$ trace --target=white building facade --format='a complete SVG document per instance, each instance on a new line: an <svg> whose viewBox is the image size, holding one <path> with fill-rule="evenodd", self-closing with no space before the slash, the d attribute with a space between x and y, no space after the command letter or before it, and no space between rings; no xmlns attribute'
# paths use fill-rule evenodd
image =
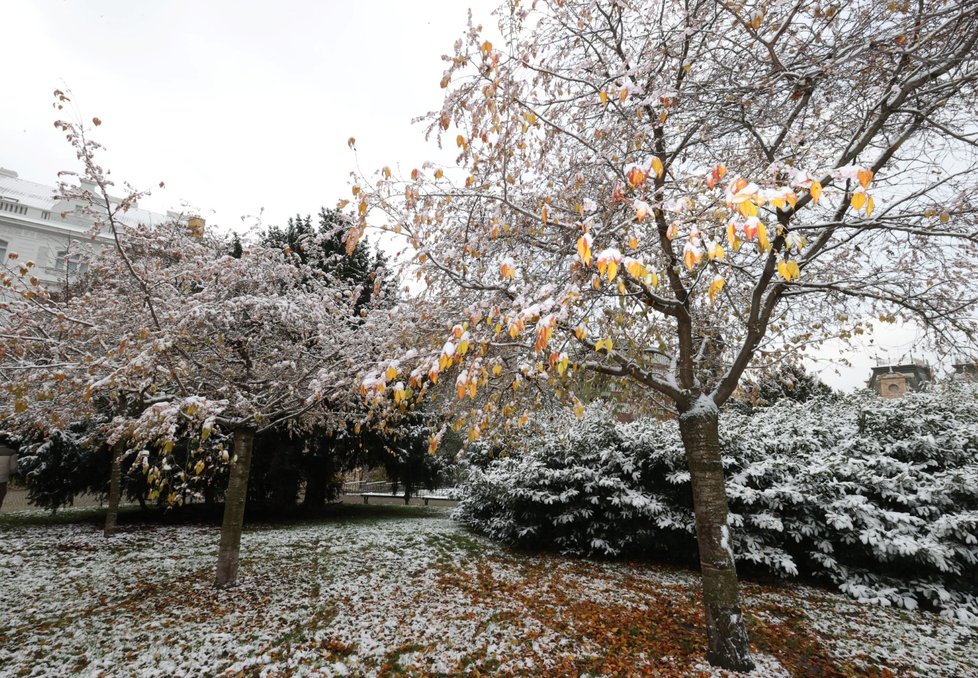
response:
<svg viewBox="0 0 978 678"><path fill-rule="evenodd" d="M15 171L0 168L0 266L10 267L14 264L34 263L30 273L49 288L61 288L75 275L84 270L86 254L111 243L106 233L92 234L92 221L76 212L80 206L57 197L57 187L21 179ZM174 214L163 215L137 208L128 210L121 220L127 227L158 224L178 216Z"/></svg>

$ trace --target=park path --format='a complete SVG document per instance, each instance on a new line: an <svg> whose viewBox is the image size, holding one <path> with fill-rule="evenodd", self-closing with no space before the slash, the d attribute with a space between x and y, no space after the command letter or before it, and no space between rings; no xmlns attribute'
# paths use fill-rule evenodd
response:
<svg viewBox="0 0 978 678"><path fill-rule="evenodd" d="M0 508L0 514L6 514L30 510L40 510L29 504L27 500L27 490L21 487L9 487L3 504ZM73 508L88 508L101 506L103 505L95 495L78 495L73 502Z"/></svg>

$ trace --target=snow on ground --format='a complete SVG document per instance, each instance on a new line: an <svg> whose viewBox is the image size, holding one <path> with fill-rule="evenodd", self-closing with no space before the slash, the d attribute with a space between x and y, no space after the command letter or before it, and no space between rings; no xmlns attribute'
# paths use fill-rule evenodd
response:
<svg viewBox="0 0 978 678"><path fill-rule="evenodd" d="M221 592L210 587L219 531L215 527L137 526L106 541L93 525L0 525L0 675L87 675L195 676L228 674L267 675L383 675L401 671L419 675L488 672L516 675L618 675L629 672L663 675L724 675L705 665L697 576L689 571L645 564L600 563L510 552L464 531L439 510L384 508L317 523L251 527L243 536L240 586ZM773 588L748 584L746 601L759 660L755 675L857 675L887 668L898 675L978 675L975 630L931 615L865 607L830 592L796 586Z"/></svg>

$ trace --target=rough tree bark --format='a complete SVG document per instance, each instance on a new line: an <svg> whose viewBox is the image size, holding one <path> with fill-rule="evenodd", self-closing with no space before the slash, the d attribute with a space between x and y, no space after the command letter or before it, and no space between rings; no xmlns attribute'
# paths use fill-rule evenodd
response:
<svg viewBox="0 0 978 678"><path fill-rule="evenodd" d="M246 500L254 437L254 430L240 429L234 432L234 459L231 465L229 481L225 497L224 514L219 547L215 586L222 587L235 584L239 560L240 544Z"/></svg>
<svg viewBox="0 0 978 678"><path fill-rule="evenodd" d="M728 508L720 450L717 409L695 407L680 416L680 428L690 472L697 539L699 552L708 639L708 659L711 664L730 670L747 671L755 668L750 652L749 641L740 606L738 581L727 520Z"/></svg>
<svg viewBox="0 0 978 678"><path fill-rule="evenodd" d="M108 506L105 518L104 531L104 537L110 537L116 531L121 494L121 461L124 445L118 444L112 449L112 454L110 478L108 502Z"/></svg>

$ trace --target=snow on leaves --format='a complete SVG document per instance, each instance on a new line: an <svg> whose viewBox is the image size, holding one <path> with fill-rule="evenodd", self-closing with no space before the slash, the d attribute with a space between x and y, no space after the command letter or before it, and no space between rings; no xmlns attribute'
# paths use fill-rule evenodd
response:
<svg viewBox="0 0 978 678"><path fill-rule="evenodd" d="M978 554L978 466L972 452L978 444L978 402L975 387L961 387L942 393L912 395L888 402L866 392L843 399L798 403L785 399L750 416L728 414L721 428L735 556L780 576L797 576L802 570L831 583L861 602L912 609L923 607L939 610L942 615L969 624L978 623L978 592L973 585ZM682 499L690 479L676 425L650 420L618 425L604 408L594 405L578 423L560 426L526 443L526 454L476 466L456 514L463 522L505 543L540 545L544 534L551 548L567 553L629 557L662 551L695 553L692 514Z"/></svg>

